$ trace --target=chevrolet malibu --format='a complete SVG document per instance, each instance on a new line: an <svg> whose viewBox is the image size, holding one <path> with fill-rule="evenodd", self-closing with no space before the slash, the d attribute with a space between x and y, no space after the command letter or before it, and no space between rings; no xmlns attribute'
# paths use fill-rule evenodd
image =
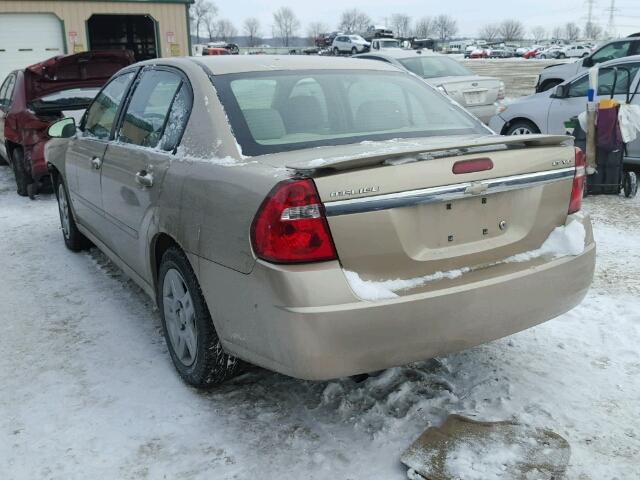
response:
<svg viewBox="0 0 640 480"><path fill-rule="evenodd" d="M301 379L326 379L374 371L463 349L517 332L562 314L580 302L588 290L594 270L595 247L588 216L580 212L584 175L583 156L569 137L541 135L509 137L495 135L448 98L419 79L383 62L319 57L236 57L157 59L128 67L116 74L97 95L78 126L69 118L50 126L46 157L55 182L64 241L71 251L95 244L157 301L171 359L186 382L200 388L218 384L239 370L238 358Z"/></svg>

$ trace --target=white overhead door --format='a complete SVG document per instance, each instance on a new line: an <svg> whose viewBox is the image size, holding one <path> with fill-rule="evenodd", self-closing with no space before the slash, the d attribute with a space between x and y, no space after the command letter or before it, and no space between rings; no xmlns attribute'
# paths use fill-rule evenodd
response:
<svg viewBox="0 0 640 480"><path fill-rule="evenodd" d="M64 54L64 34L60 20L54 14L28 13L0 13L0 83L11 71L29 66L54 56Z"/></svg>

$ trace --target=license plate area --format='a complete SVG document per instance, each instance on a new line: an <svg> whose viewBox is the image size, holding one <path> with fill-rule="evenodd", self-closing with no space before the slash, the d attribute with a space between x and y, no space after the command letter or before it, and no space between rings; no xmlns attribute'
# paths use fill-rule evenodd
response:
<svg viewBox="0 0 640 480"><path fill-rule="evenodd" d="M480 105L486 103L486 89L481 91L474 91L464 92L464 96L465 104L468 106Z"/></svg>

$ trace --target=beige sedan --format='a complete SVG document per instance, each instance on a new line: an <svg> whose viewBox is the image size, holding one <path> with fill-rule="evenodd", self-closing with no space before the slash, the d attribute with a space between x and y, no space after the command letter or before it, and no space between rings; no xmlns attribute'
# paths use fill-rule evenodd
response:
<svg viewBox="0 0 640 480"><path fill-rule="evenodd" d="M436 89L386 63L354 59L293 56L231 56L215 58L158 59L124 68L101 90L78 127L71 118L52 125L46 156L55 181L64 241L72 251L95 244L157 301L169 350L176 368L187 382L200 388L218 384L239 370L238 358L301 379L326 379L374 371L459 350L517 332L566 312L582 300L593 278L595 250L589 218L580 212L584 176L583 157L565 136L498 137Z"/></svg>

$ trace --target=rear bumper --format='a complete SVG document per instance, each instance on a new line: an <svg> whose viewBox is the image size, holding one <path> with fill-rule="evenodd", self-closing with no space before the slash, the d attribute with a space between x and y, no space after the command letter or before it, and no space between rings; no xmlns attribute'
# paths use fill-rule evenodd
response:
<svg viewBox="0 0 640 480"><path fill-rule="evenodd" d="M498 104L494 104L489 105L485 105L465 107L468 111L478 118L485 124L489 124L490 119L497 114L498 108Z"/></svg>
<svg viewBox="0 0 640 480"><path fill-rule="evenodd" d="M587 246L581 255L553 260L518 271L473 282L377 302L361 301L353 295L337 262L330 262L312 267L279 267L261 263L239 284L221 275L220 267L208 262L200 263L201 284L225 349L249 362L298 378L321 380L380 370L461 350L515 333L553 318L571 309L585 297L592 280L595 263L595 250L589 220L586 216L583 221L587 230Z"/></svg>

